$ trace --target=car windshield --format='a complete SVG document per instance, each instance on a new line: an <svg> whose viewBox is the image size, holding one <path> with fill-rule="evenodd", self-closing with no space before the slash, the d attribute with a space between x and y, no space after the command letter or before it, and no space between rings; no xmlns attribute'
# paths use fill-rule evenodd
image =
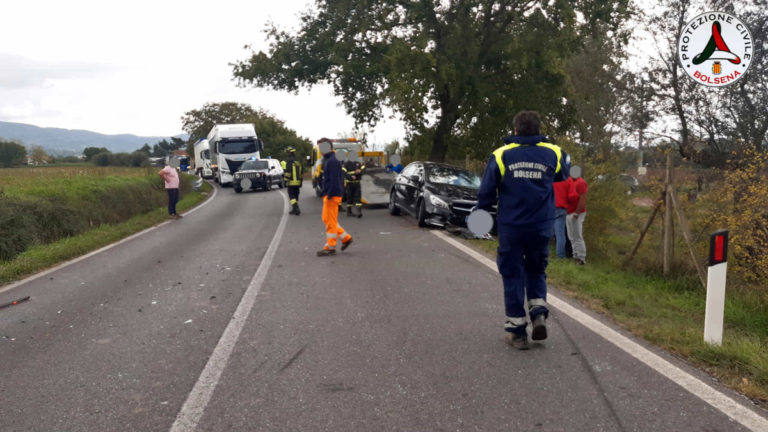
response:
<svg viewBox="0 0 768 432"><path fill-rule="evenodd" d="M255 153L257 150L256 142L252 139L247 139L243 140L227 140L219 142L218 146L219 148L219 152L223 154L236 154Z"/></svg>
<svg viewBox="0 0 768 432"><path fill-rule="evenodd" d="M241 170L259 170L268 169L268 162L265 160L251 160L244 162L240 169Z"/></svg>
<svg viewBox="0 0 768 432"><path fill-rule="evenodd" d="M428 180L430 183L455 185L479 189L481 182L481 178L473 172L454 167L439 165L427 165L427 172Z"/></svg>

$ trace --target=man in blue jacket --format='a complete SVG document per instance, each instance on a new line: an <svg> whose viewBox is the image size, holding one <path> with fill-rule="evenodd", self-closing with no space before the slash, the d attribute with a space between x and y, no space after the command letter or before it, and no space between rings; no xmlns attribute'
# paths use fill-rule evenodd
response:
<svg viewBox="0 0 768 432"><path fill-rule="evenodd" d="M553 232L555 209L553 182L565 180L568 176L568 156L558 146L545 142L545 136L540 134L540 115L533 111L522 111L513 118L514 135L504 138L505 145L494 151L488 162L478 194L478 208L489 212L497 201L497 227L499 243L497 258L497 265L503 280L506 320L504 325L506 341L517 349L529 349L525 303L525 298L527 294L532 330L531 339L544 340L547 336L546 321L549 312L546 302L546 269L548 262L549 242Z"/></svg>
<svg viewBox="0 0 768 432"><path fill-rule="evenodd" d="M340 161L335 156L331 140L323 138L317 142L323 154L322 166L323 178L322 194L323 198L322 220L326 227L326 242L323 248L317 252L317 256L327 256L334 255L337 242L340 238L342 243L341 250L345 250L352 242L352 236L346 232L338 223L338 210L341 203L344 190L343 185L343 174Z"/></svg>

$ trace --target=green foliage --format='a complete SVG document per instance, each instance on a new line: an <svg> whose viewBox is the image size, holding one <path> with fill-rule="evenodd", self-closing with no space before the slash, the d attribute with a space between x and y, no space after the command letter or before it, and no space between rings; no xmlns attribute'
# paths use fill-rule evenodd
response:
<svg viewBox="0 0 768 432"><path fill-rule="evenodd" d="M83 150L83 154L85 157L85 161L89 161L95 157L96 155L104 153L110 153L110 152L107 148L101 147L87 147Z"/></svg>
<svg viewBox="0 0 768 432"><path fill-rule="evenodd" d="M168 200L160 178L151 169L128 172L129 176L121 176L119 171L102 171L86 172L76 167L69 169L46 169L40 172L48 175L38 184L28 184L33 177L28 175L24 185L10 185L5 190L6 194L0 197L0 260L10 260L30 247L49 243L81 233L104 224L114 224L136 215L148 212L163 206ZM186 176L181 176L180 188L182 195L190 190L190 186ZM116 177L102 177L103 172L112 172Z"/></svg>
<svg viewBox="0 0 768 432"><path fill-rule="evenodd" d="M297 151L297 160L304 161L311 153L312 144L309 140L298 136L295 131L286 127L283 121L276 118L263 110L257 110L246 104L230 102L223 103L207 103L201 109L188 111L182 118L183 130L190 134L190 141L193 142L206 137L215 124L228 124L249 123L254 125L257 135L263 141L265 148L263 154L283 161L287 156L286 149L293 146Z"/></svg>
<svg viewBox="0 0 768 432"><path fill-rule="evenodd" d="M26 160L27 150L23 145L16 143L4 141L0 141L0 167L8 167L25 164Z"/></svg>
<svg viewBox="0 0 768 432"><path fill-rule="evenodd" d="M523 109L538 110L562 132L574 123L573 108L564 102L572 93L565 61L583 48L580 40L614 30L627 16L627 1L601 2L572 2L512 1L503 5L475 0L404 2L392 0L376 2L352 0L345 2L318 1L315 9L301 16L301 29L294 35L273 27L266 32L273 41L269 52L256 52L248 59L235 64L233 72L240 84L293 91L322 82L330 83L358 124L374 124L382 117L382 107L389 107L404 120L416 154L428 154L430 159L463 158L467 152L474 158L484 158L507 132L512 115ZM586 19L576 20L580 13Z"/></svg>

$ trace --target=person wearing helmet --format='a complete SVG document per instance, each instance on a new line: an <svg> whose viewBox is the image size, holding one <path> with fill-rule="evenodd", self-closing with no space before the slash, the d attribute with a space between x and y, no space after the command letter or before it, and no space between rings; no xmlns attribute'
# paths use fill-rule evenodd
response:
<svg viewBox="0 0 768 432"><path fill-rule="evenodd" d="M302 167L300 163L296 158L296 149L289 146L287 150L288 154L287 160L283 162L285 164L284 169L284 182L287 187L291 208L289 214L300 215L300 210L298 204L300 189L302 185Z"/></svg>

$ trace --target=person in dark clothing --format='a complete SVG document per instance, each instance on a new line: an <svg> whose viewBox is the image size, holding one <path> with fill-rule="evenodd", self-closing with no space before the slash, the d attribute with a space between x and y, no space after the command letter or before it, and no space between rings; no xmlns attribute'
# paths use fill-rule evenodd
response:
<svg viewBox="0 0 768 432"><path fill-rule="evenodd" d="M545 137L540 134L540 115L535 111L522 111L513 118L514 135L504 138L505 145L493 152L487 164L478 194L478 208L491 212L494 204L498 201L497 220L498 241L497 265L503 281L506 320L504 326L506 339L509 344L518 349L529 349L525 303L527 294L529 308L528 313L533 327L531 337L534 341L547 339L546 319L549 313L546 301L546 270L555 214L553 182L566 180L569 171L567 154L556 145L545 142Z"/></svg>
<svg viewBox="0 0 768 432"><path fill-rule="evenodd" d="M284 168L284 175L283 179L287 188L289 198L291 207L289 214L300 215L300 210L298 204L300 189L303 183L302 172L302 167L300 163L296 158L296 150L292 147L287 148L288 155Z"/></svg>
<svg viewBox="0 0 768 432"><path fill-rule="evenodd" d="M362 218L361 185L361 178L364 173L365 166L360 162L351 158L345 162L342 169L343 169L345 176L345 189L347 212L347 216L354 216L353 209L352 211L354 205L357 217Z"/></svg>
<svg viewBox="0 0 768 432"><path fill-rule="evenodd" d="M326 227L326 242L323 248L317 252L317 256L329 256L335 254L335 248L338 238L342 241L341 251L345 250L352 242L352 236L346 232L338 223L338 210L342 201L343 191L343 173L340 162L335 156L332 143L329 139L324 138L318 141L318 146L322 146L323 159L322 163L323 181L322 191L323 201L322 220Z"/></svg>

